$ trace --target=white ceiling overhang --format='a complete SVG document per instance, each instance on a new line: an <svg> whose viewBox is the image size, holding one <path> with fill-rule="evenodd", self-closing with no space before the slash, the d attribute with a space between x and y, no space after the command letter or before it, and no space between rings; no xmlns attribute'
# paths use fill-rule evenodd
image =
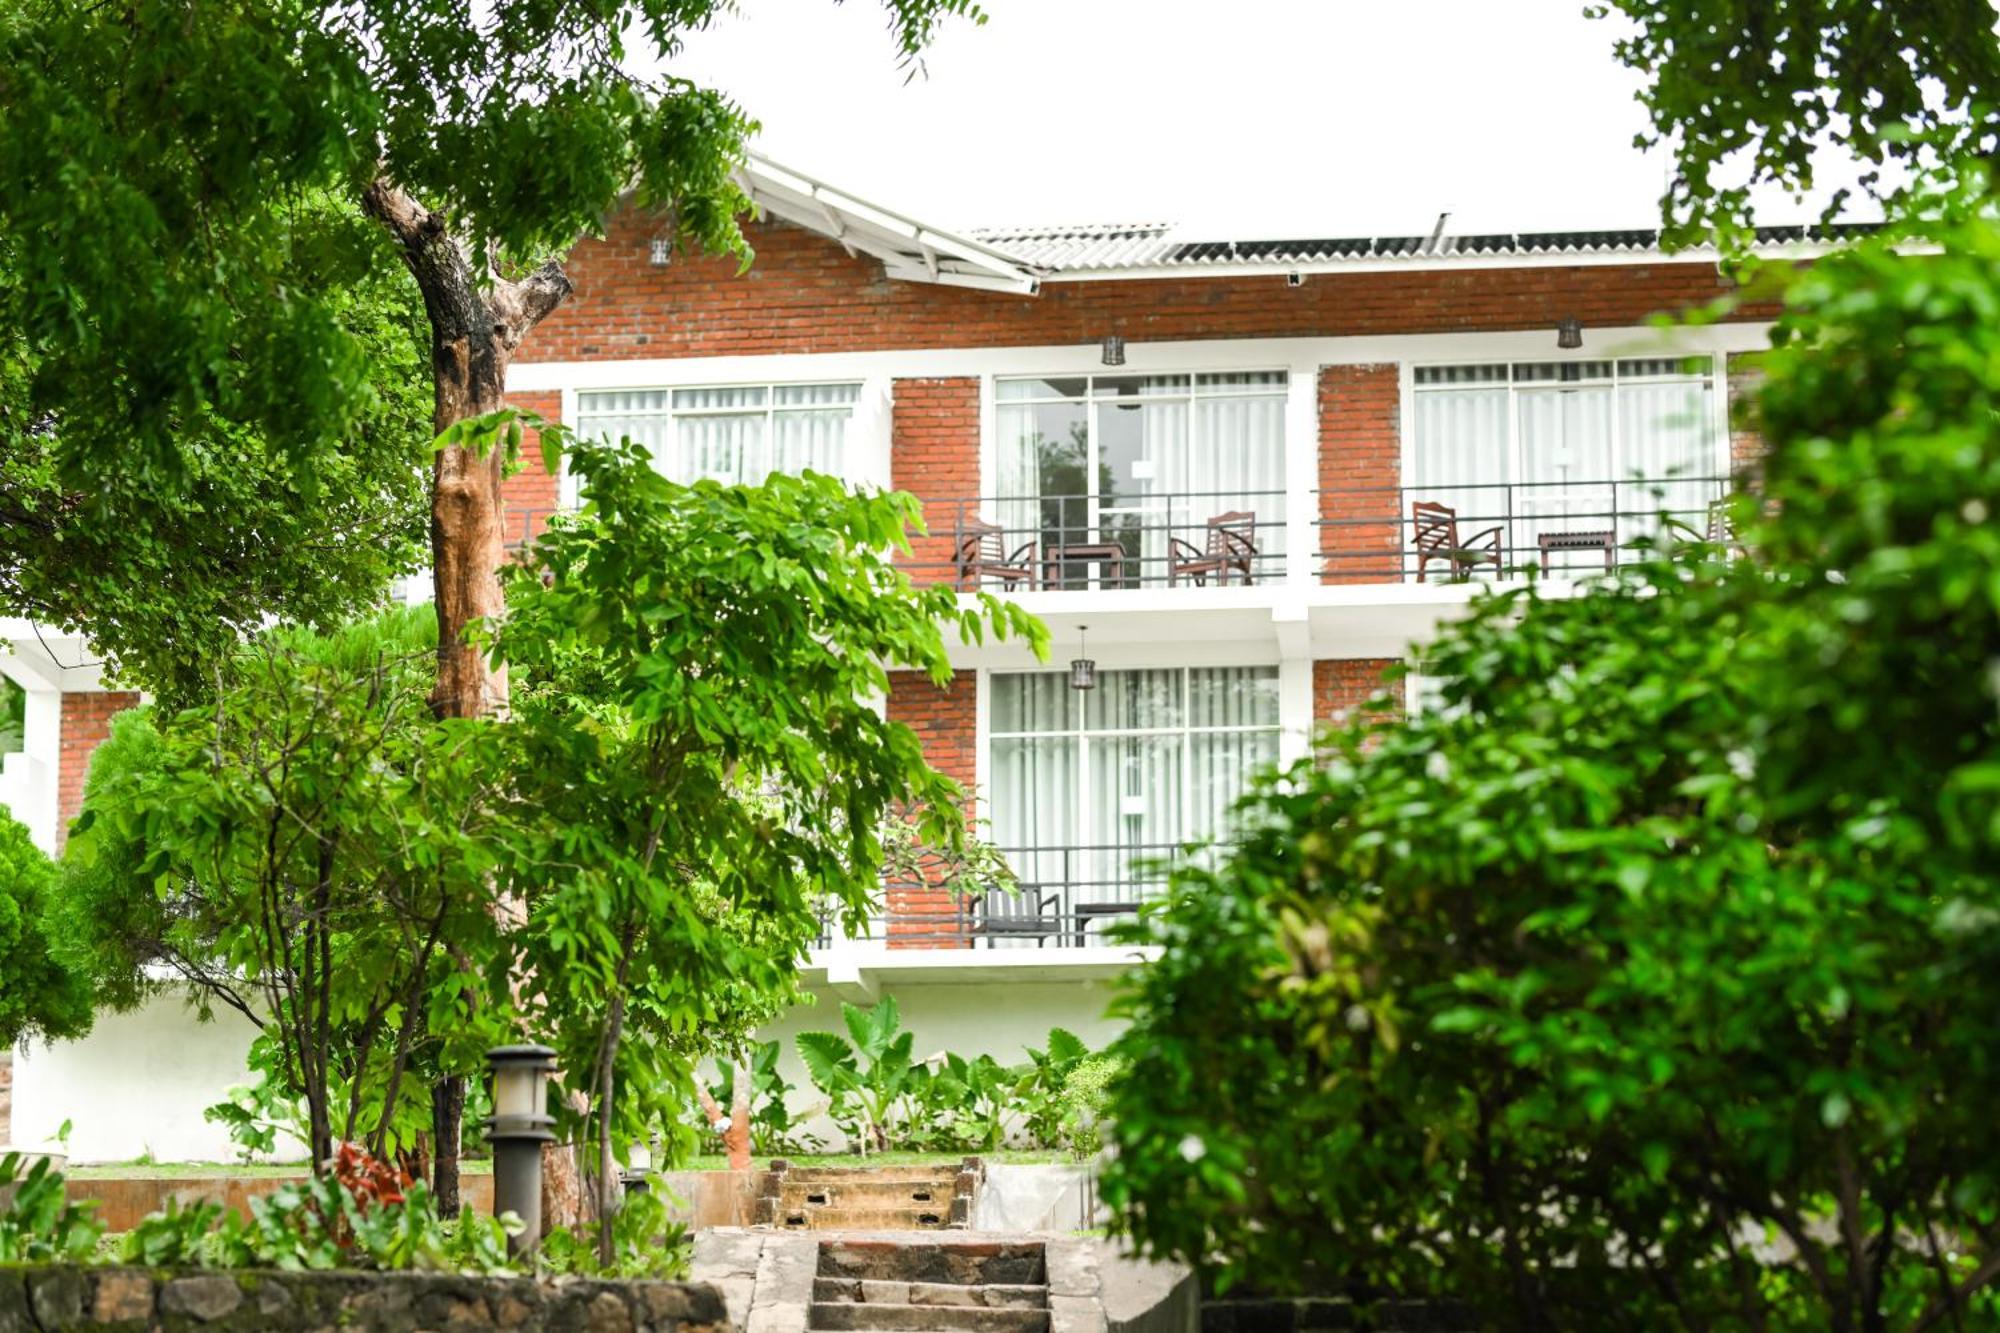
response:
<svg viewBox="0 0 2000 1333"><path fill-rule="evenodd" d="M921 223L752 153L738 173L738 182L765 214L830 237L853 255L865 254L880 260L890 278L1028 295L1037 294L1042 274L1037 269L993 246Z"/></svg>

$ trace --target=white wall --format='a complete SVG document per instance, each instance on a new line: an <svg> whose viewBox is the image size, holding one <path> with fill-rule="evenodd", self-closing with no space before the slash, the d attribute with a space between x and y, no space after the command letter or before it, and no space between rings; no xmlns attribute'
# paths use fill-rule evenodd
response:
<svg viewBox="0 0 2000 1333"><path fill-rule="evenodd" d="M200 1023L176 995L156 998L131 1014L100 1013L90 1034L80 1040L21 1048L15 1056L13 1142L28 1148L53 1139L65 1119L72 1123L68 1150L74 1162L122 1162L150 1154L157 1161L229 1162L238 1156L224 1129L203 1119L203 1110L220 1100L228 1087L250 1081L245 1060L254 1029L234 1013L219 1012L213 1022Z"/></svg>
<svg viewBox="0 0 2000 1333"><path fill-rule="evenodd" d="M1043 1048L1050 1027L1066 1027L1094 1050L1108 1043L1124 1025L1104 1016L1114 987L1102 981L1016 982L996 978L980 983L923 984L906 982L882 987L882 993L895 995L903 1027L915 1032L914 1055L918 1060L945 1050L969 1058L988 1053L1005 1066L1027 1062L1027 1047ZM818 1030L846 1034L838 997L829 991L814 989L815 1003L798 1007L758 1034L762 1040L780 1041L780 1073L796 1088L788 1102L795 1114L823 1107L825 1098L813 1087L797 1054L794 1038L800 1032ZM841 1136L822 1116L806 1127L838 1150Z"/></svg>

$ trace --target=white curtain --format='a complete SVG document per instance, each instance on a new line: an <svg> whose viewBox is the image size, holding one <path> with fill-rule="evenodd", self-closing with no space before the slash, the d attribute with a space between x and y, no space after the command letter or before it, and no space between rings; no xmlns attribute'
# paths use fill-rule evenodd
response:
<svg viewBox="0 0 2000 1333"><path fill-rule="evenodd" d="M1518 390L1520 484L1513 497L1510 537L1514 550L1506 562L1510 566L1539 560L1542 533L1601 531L1614 529L1613 387L1607 382L1583 387L1535 387ZM1550 570L1583 573L1603 570L1602 549L1551 553Z"/></svg>
<svg viewBox="0 0 2000 1333"><path fill-rule="evenodd" d="M584 436L612 441L629 439L646 447L653 457L655 466L665 471L670 463L671 419L668 412L669 394L663 391L623 391L579 394L577 430Z"/></svg>
<svg viewBox="0 0 2000 1333"><path fill-rule="evenodd" d="M1699 532L1704 531L1707 505L1721 494L1712 417L1711 387L1706 380L1672 382L1644 382L1621 385L1619 407L1620 446L1622 455L1619 500L1623 541L1656 534L1662 514Z"/></svg>
<svg viewBox="0 0 2000 1333"><path fill-rule="evenodd" d="M1461 388L1420 388L1415 395L1416 445L1399 515L1406 543L1412 541L1411 504L1420 501L1442 504L1456 510L1461 539L1468 539L1491 526L1502 525L1505 540L1513 472L1508 417L1510 392L1505 382ZM1380 511L1385 515L1398 509L1398 497L1387 493L1379 498ZM1342 536L1336 529L1327 539L1337 549ZM1371 496L1366 512L1375 513L1378 502ZM1441 570L1434 565L1430 572L1434 578Z"/></svg>
<svg viewBox="0 0 2000 1333"><path fill-rule="evenodd" d="M810 470L836 476L846 476L845 444L861 386L851 384L778 386L773 392L774 409L771 420L771 453L766 471L797 473ZM745 480L761 480L763 473Z"/></svg>
<svg viewBox="0 0 2000 1333"><path fill-rule="evenodd" d="M1280 571L1285 548L1284 455L1285 397L1280 393L1269 396L1203 396L1196 399L1193 441L1166 489L1195 493L1187 503L1187 531L1179 534L1198 548L1205 547L1208 518L1227 512L1251 512L1257 517L1253 539L1261 556L1255 570L1259 578Z"/></svg>

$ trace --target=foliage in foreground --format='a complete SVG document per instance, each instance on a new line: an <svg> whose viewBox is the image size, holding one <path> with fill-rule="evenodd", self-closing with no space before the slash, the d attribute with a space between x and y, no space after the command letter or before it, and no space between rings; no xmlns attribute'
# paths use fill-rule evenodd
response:
<svg viewBox="0 0 2000 1333"><path fill-rule="evenodd" d="M44 922L49 908L59 897L58 869L34 843L26 827L0 807L0 1046L10 1047L30 1038L54 1039L80 1036L90 1028L92 1012L88 979L68 964Z"/></svg>
<svg viewBox="0 0 2000 1333"><path fill-rule="evenodd" d="M1913 261L1879 245L1821 262L1795 282L1756 407L1771 452L1763 494L1737 514L1752 559L1685 551L1575 600L1544 601L1528 590L1489 598L1437 644L1426 665L1448 680L1443 705L1403 725L1336 736L1330 756L1262 786L1248 806L1243 850L1216 869L1183 871L1168 905L1140 928L1165 956L1133 981L1105 1196L1143 1248L1263 1282L1461 1297L1510 1327L1601 1328L1607 1312L1659 1329L1972 1328L2000 1318L2000 1121L2000 606L2000 319L2000 231L1978 223L1947 233L1943 255Z"/></svg>

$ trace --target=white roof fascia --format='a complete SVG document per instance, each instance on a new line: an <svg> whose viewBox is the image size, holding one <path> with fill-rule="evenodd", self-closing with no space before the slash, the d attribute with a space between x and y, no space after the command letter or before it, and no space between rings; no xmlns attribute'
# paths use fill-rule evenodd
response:
<svg viewBox="0 0 2000 1333"><path fill-rule="evenodd" d="M1711 247L1699 247L1670 253L1659 249L1535 254L1437 255L1287 262L1222 263L1202 262L1077 270L1055 269L1042 275L1043 283L1181 278L1209 278L1425 271L1434 272L1494 269L1608 267L1669 263L1718 263L1722 255ZM1809 261L1833 253L1840 247L1804 244L1756 249L1756 258Z"/></svg>
<svg viewBox="0 0 2000 1333"><path fill-rule="evenodd" d="M881 259L892 277L952 285L976 285L968 282L953 283L952 278L980 278L987 289L1033 295L1042 276L1023 262L991 246L922 223L752 154L738 174L739 183L758 206L774 216L832 237L852 252L857 249Z"/></svg>

